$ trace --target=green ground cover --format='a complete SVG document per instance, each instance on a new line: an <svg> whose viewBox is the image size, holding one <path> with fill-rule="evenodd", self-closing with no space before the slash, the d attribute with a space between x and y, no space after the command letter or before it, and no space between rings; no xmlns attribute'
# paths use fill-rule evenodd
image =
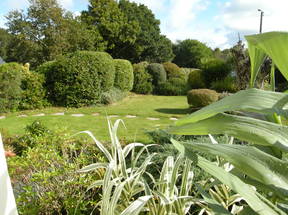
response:
<svg viewBox="0 0 288 215"><path fill-rule="evenodd" d="M10 135L17 134L22 134L26 125L30 124L34 121L37 120L41 121L44 125L51 129L67 129L69 133L73 134L80 131L87 130L92 131L99 140L109 140L109 136L107 126L107 116L115 115L119 116L111 118L112 121L119 118L124 120L127 129L121 128L119 130L119 136L124 137L125 135L126 140L146 142L149 140L144 131L160 128L164 128L174 123L170 118L173 117L180 118L186 115L189 111L185 96L165 96L143 95L130 94L128 97L121 101L112 105L95 107L71 108L59 108L53 107L40 110L26 111L12 113L6 114L6 118L0 120L0 128ZM64 112L64 116L55 116L50 114ZM84 114L84 116L80 117L71 116L71 114ZM43 112L46 116L32 116ZM147 117L155 118L159 118L159 120L148 120ZM137 117L135 118L127 118L126 115L132 115ZM100 114L98 116L94 116L95 112ZM27 115L27 117L18 117L21 115Z"/></svg>

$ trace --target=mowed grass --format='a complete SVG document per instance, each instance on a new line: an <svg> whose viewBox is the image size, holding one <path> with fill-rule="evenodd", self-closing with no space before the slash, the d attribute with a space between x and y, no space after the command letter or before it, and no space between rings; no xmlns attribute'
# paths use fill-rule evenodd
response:
<svg viewBox="0 0 288 215"><path fill-rule="evenodd" d="M149 141L148 136L144 133L159 128L166 128L174 123L170 118L173 117L180 118L189 113L187 102L185 96L166 96L140 95L130 94L128 97L121 101L112 105L80 108L59 108L53 107L40 110L18 112L6 114L6 118L0 120L0 128L10 135L17 134L23 134L26 126L37 120L42 122L44 125L53 130L58 129L65 129L71 134L86 130L92 131L96 138L103 141L109 140L109 136L107 122L107 116L116 115L118 116L109 118L113 121L117 119L123 119L126 129L122 125L118 132L121 139L125 139L129 141L140 141L145 142ZM50 114L64 112L64 116L55 116ZM80 117L71 116L71 114L84 114L84 116ZM32 116L43 112L46 116ZM159 118L159 120L148 120L147 117L154 118ZM135 118L127 118L126 115L132 115L137 117ZM19 117L19 115L27 115L27 117ZM94 116L95 112L100 114L98 116Z"/></svg>

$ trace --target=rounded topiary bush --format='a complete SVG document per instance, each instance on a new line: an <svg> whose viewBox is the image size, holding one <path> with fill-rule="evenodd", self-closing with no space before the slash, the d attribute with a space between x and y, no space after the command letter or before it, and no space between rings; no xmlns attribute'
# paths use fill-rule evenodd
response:
<svg viewBox="0 0 288 215"><path fill-rule="evenodd" d="M168 79L167 78L166 72L162 64L156 63L152 63L147 66L147 70L150 75L152 76L152 82L154 86L158 86L160 82L161 83L164 82Z"/></svg>
<svg viewBox="0 0 288 215"><path fill-rule="evenodd" d="M187 94L187 100L189 105L193 107L203 107L208 105L212 103L217 101L219 96L217 92L213 90L205 89L192 89L194 90L190 90Z"/></svg>
<svg viewBox="0 0 288 215"><path fill-rule="evenodd" d="M222 60L218 59L211 59L209 60L203 64L203 74L207 86L210 86L212 82L225 79L229 74L231 71L231 66L227 63Z"/></svg>
<svg viewBox="0 0 288 215"><path fill-rule="evenodd" d="M21 100L22 90L21 91L22 70L22 66L17 63L6 63L0 65L0 112L6 112L10 111L17 110L18 107Z"/></svg>
<svg viewBox="0 0 288 215"><path fill-rule="evenodd" d="M46 80L46 85L48 92L48 99L56 105L70 107L78 107L100 103L102 93L107 91L113 87L115 76L115 68L113 58L108 53L102 52L82 51L78 51L68 55L60 57L55 61L41 67L38 70L45 72Z"/></svg>
<svg viewBox="0 0 288 215"><path fill-rule="evenodd" d="M142 63L134 64L133 64L134 82L132 91L139 94L150 94L152 91L153 90L152 79L151 75L148 73L146 69L149 64L146 62L140 62Z"/></svg>
<svg viewBox="0 0 288 215"><path fill-rule="evenodd" d="M167 76L167 78L168 80L172 78L184 78L185 76L185 74L181 72L180 66L179 68L176 64L170 62L166 62L162 64L164 65L163 66L166 72Z"/></svg>
<svg viewBox="0 0 288 215"><path fill-rule="evenodd" d="M205 81L204 79L202 70L196 69L192 70L192 68L189 74L188 73L188 78L187 82L188 86L190 89L194 89L205 88Z"/></svg>
<svg viewBox="0 0 288 215"><path fill-rule="evenodd" d="M114 60L115 70L115 78L114 87L118 88L123 91L131 91L133 88L133 82L134 78L133 71L133 67L131 63L127 60L120 59L116 59Z"/></svg>

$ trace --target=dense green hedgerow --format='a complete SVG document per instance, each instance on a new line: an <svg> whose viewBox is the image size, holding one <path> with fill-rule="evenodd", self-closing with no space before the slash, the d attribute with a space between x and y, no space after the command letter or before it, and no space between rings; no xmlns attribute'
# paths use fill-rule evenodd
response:
<svg viewBox="0 0 288 215"><path fill-rule="evenodd" d="M166 72L167 76L167 78L168 80L172 78L183 78L184 80L185 75L186 74L182 73L180 67L179 68L176 64L169 62L165 62L164 64L163 62L163 66Z"/></svg>
<svg viewBox="0 0 288 215"><path fill-rule="evenodd" d="M166 81L167 79L166 71L165 70L162 64L154 63L147 65L147 70L150 75L151 75L153 80L152 81L152 82L154 86L158 86L161 83Z"/></svg>
<svg viewBox="0 0 288 215"><path fill-rule="evenodd" d="M225 79L216 81L211 83L211 89L216 90L218 92L228 92L233 93L237 91L236 79L230 76L227 76Z"/></svg>
<svg viewBox="0 0 288 215"><path fill-rule="evenodd" d="M115 76L115 68L113 58L108 53L102 52L80 51L58 58L56 61L43 66L39 70L45 72L46 80L46 85L48 92L48 97L50 101L57 105L69 107L77 107L96 104L100 102L102 93L107 91L113 87Z"/></svg>
<svg viewBox="0 0 288 215"><path fill-rule="evenodd" d="M194 90L190 90L187 94L187 100L189 105L193 107L203 107L208 105L212 103L217 101L219 96L217 92L213 90L205 89L192 89Z"/></svg>
<svg viewBox="0 0 288 215"><path fill-rule="evenodd" d="M0 112L5 112L10 111L17 110L18 107L21 100L22 91L21 89L22 69L21 65L20 65L16 63L8 63L0 65Z"/></svg>
<svg viewBox="0 0 288 215"><path fill-rule="evenodd" d="M127 60L120 59L116 59L114 60L115 70L115 80L114 85L117 89L118 88L123 91L131 91L133 88L134 75L133 74L133 67L131 63Z"/></svg>
<svg viewBox="0 0 288 215"><path fill-rule="evenodd" d="M196 89L205 88L205 79L204 79L202 70L198 69L191 69L190 73L188 75L188 81L187 79L188 87L191 89Z"/></svg>
<svg viewBox="0 0 288 215"><path fill-rule="evenodd" d="M148 73L146 69L149 64L150 63L144 62L140 62L142 63L134 64L133 65L134 81L133 88L133 92L140 94L149 94L153 91L152 78L150 74Z"/></svg>
<svg viewBox="0 0 288 215"><path fill-rule="evenodd" d="M101 103L107 105L112 104L116 102L121 100L126 97L128 93L126 92L128 91L123 91L118 88L117 88L114 87L109 90L103 93L102 92L101 99Z"/></svg>
<svg viewBox="0 0 288 215"><path fill-rule="evenodd" d="M187 91L187 84L185 80L181 78L171 78L171 79L165 82L159 84L156 89L157 94L161 95L174 96L182 95L186 95Z"/></svg>

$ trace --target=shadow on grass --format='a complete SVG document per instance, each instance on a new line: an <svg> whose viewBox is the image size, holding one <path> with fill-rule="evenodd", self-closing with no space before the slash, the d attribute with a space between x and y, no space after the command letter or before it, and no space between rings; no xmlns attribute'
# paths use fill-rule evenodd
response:
<svg viewBox="0 0 288 215"><path fill-rule="evenodd" d="M170 108L158 108L160 109L156 109L154 110L161 113L170 114L181 114L186 115L184 114L189 114L195 111L196 110L193 110L189 108L184 109Z"/></svg>

